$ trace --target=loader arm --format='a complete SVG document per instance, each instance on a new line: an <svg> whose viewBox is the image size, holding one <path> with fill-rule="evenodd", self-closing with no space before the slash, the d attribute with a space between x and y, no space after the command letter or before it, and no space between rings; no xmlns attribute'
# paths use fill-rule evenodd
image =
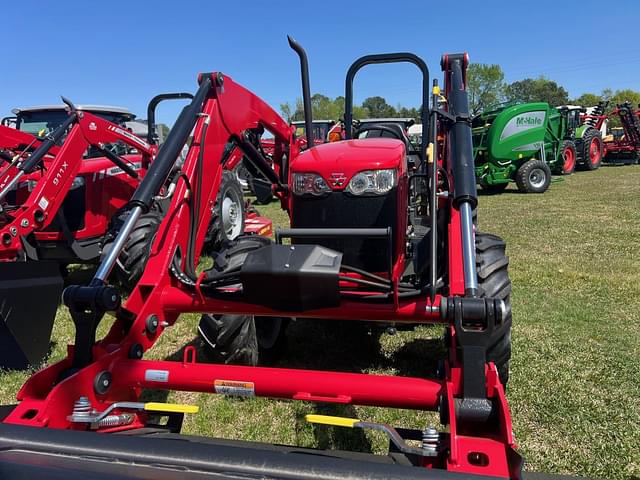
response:
<svg viewBox="0 0 640 480"><path fill-rule="evenodd" d="M0 126L0 158L7 163L0 163L0 191L18 172L18 167L27 157L29 153L41 145L43 138L36 137L31 134L12 128L4 126ZM59 146L53 145L49 151L49 155L53 155L57 154L59 150Z"/></svg>
<svg viewBox="0 0 640 480"><path fill-rule="evenodd" d="M139 173L124 160L105 150L105 145L120 141L141 152L148 160L154 155L155 147L150 146L145 142L124 129L88 112L77 112L69 133L59 149L53 145L44 150L42 145L35 150L32 155L19 165L12 167L0 183L0 189L18 185L19 180L32 173L43 164L44 157L50 154L53 149L57 152L52 161L46 163L46 167L26 201L12 208L5 206L5 222L0 229L0 260L11 261L23 250L22 238L35 231L47 228L54 219L82 165L84 154L90 146L102 150L109 159L128 174L137 178Z"/></svg>

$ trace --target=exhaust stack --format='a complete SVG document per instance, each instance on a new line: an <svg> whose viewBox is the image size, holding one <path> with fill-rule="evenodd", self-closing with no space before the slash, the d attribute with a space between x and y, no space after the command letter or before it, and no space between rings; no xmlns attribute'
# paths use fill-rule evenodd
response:
<svg viewBox="0 0 640 480"><path fill-rule="evenodd" d="M313 148L315 145L313 137L312 124L312 113L310 91L308 60L306 53L302 46L294 40L291 36L287 36L290 47L297 53L300 59L301 77L302 82L303 102L305 125L307 144L307 149Z"/></svg>

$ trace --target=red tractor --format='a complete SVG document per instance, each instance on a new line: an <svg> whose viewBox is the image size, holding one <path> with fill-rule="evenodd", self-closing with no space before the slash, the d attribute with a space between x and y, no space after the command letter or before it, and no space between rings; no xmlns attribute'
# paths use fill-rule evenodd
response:
<svg viewBox="0 0 640 480"><path fill-rule="evenodd" d="M123 209L137 187L158 150L155 134L155 108L159 102L168 99L189 99L191 94L162 94L150 102L148 142L133 134L126 125L136 117L126 110L116 107L60 105L15 109L15 129L0 125L0 154L5 163L0 168L0 295L2 300L0 341L3 346L0 365L5 368L22 368L40 363L48 351L50 334L63 285L62 277L68 264L97 263L108 248L119 217L128 214ZM208 239L209 249L242 234L244 218L242 193L233 178L226 172L227 181L222 185ZM159 202L138 224L118 260L117 267L119 277L125 288L131 288L141 276L149 246L140 240L153 234L161 220L162 210ZM271 233L271 222L253 217L247 233ZM39 302L32 302L37 286Z"/></svg>
<svg viewBox="0 0 640 480"><path fill-rule="evenodd" d="M344 141L313 145L307 58L300 44L288 40L301 59L307 149L302 151L292 128L262 100L222 73L201 73L192 103L184 108L157 157L129 203L129 214L90 284L68 286L62 295L76 326L76 340L65 359L34 374L20 390L18 405L6 408L0 434L4 453L19 448L36 468L73 463L87 476L116 473L126 463L129 476L151 466L188 475L286 478L390 478L521 478L522 458L515 452L509 411L504 392L510 356L511 293L504 242L497 236L476 232L473 213L477 200L466 84L467 54L444 55L441 64L444 75L443 92L435 80L430 103L429 71L421 58L409 53L370 55L358 59L347 72L345 122L352 125L353 78L363 65L407 61L422 72L422 140L418 162L409 162L404 137L353 139L350 131ZM436 379L201 363L190 346L181 361L143 359L144 354L186 312L202 312L201 329L214 351L227 360L233 354L252 364L274 349L289 317L405 325L446 324L448 354ZM247 445L178 435L183 414L198 411L196 407L140 401L141 389L198 391L240 396L263 396L302 401L439 411L445 431L418 424L401 429L362 420L310 415L309 422L380 430L390 437L388 457L357 454L350 456L290 447ZM199 260L225 165L236 149L267 178L291 221L291 228L278 231L274 242L262 237L240 237L218 252L211 267L200 271ZM124 304L107 279L138 219L150 211L162 191L170 203L153 240L144 273ZM272 165L260 151L260 136L268 130L275 140ZM107 311L117 318L104 338L96 340L96 329ZM178 156L193 132L185 163L177 168ZM167 416L168 423L156 424L154 415ZM367 129L395 133L381 124ZM437 107L444 96L446 111Z"/></svg>

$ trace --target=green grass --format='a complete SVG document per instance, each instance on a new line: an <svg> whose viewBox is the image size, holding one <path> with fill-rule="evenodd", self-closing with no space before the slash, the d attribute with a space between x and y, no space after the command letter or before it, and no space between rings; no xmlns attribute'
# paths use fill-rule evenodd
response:
<svg viewBox="0 0 640 480"><path fill-rule="evenodd" d="M512 372L508 394L519 451L526 457L528 470L622 479L640 476L640 167L631 166L579 173L553 184L545 195L522 195L510 189L502 195L480 197L479 229L501 235L507 241L513 290L514 322ZM318 412L351 416L408 427L421 427L438 422L434 414L365 407L319 405L261 399L240 400L203 394L173 392L168 399L199 404L202 412L187 419L183 432L188 433L329 448L345 448L383 453L386 441L377 433L311 427L303 422L305 413ZM288 352L280 365L297 367L419 375L429 374L442 348L437 339L442 331L432 328L382 337L380 346L368 337L354 345L334 323L298 321L291 327ZM159 342L147 358L178 358L185 343L198 343L195 335L196 315L186 315ZM51 362L61 358L73 332L69 316L62 308L58 311ZM27 373L10 372L0 375L0 401L11 402ZM287 220L274 203L259 210L281 225Z"/></svg>

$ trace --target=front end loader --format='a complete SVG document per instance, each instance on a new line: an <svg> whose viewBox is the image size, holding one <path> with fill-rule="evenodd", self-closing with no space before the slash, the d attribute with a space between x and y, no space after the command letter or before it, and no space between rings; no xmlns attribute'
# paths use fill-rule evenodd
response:
<svg viewBox="0 0 640 480"><path fill-rule="evenodd" d="M408 162L403 138L356 138L348 130L344 141L313 145L307 57L302 47L290 38L289 43L301 58L307 149L289 125L267 104L223 73L201 73L193 100L183 111L128 205L130 212L90 284L68 286L62 296L76 327L75 342L65 359L34 374L18 392L19 404L5 409L0 438L3 452L30 452L32 460L51 454L39 467L68 466L71 460L94 474L117 474L119 466L128 465L128 474L145 471L185 478L243 477L296 478L521 478L522 460L515 449L505 392L510 354L511 292L504 241L495 236L476 232L473 214L477 204L470 119L466 88L467 54L443 55L444 88L434 81L431 96L428 66L411 53L371 55L358 59L347 72L345 123L352 125L353 78L364 65L401 62L413 63L422 74L422 143L417 162ZM288 317L402 325L445 324L448 353L436 378L377 375L199 362L193 347L187 347L182 361L144 359L145 354L186 312L204 313L200 326L214 349L265 350L282 332ZM306 421L342 428L377 429L389 437L389 455L345 454L178 436L183 415L196 413L198 407L140 401L141 389L195 391L247 397L260 396L301 401L439 411L444 430L419 423L403 429L356 419L310 415ZM225 165L236 149L264 175L290 218L290 228L277 231L275 242L259 237L240 237L220 250L209 268L199 269L199 261ZM169 203L152 245L144 272L124 304L108 278L137 220L149 211L162 191ZM275 138L272 165L260 151L259 137L266 130ZM97 340L96 329L108 311L116 317L108 334ZM185 161L176 172L179 154L194 132ZM217 327L225 329L225 338L217 336ZM156 423L155 417L165 416L168 422ZM246 364L261 360L253 354ZM214 315L219 322L208 330Z"/></svg>

